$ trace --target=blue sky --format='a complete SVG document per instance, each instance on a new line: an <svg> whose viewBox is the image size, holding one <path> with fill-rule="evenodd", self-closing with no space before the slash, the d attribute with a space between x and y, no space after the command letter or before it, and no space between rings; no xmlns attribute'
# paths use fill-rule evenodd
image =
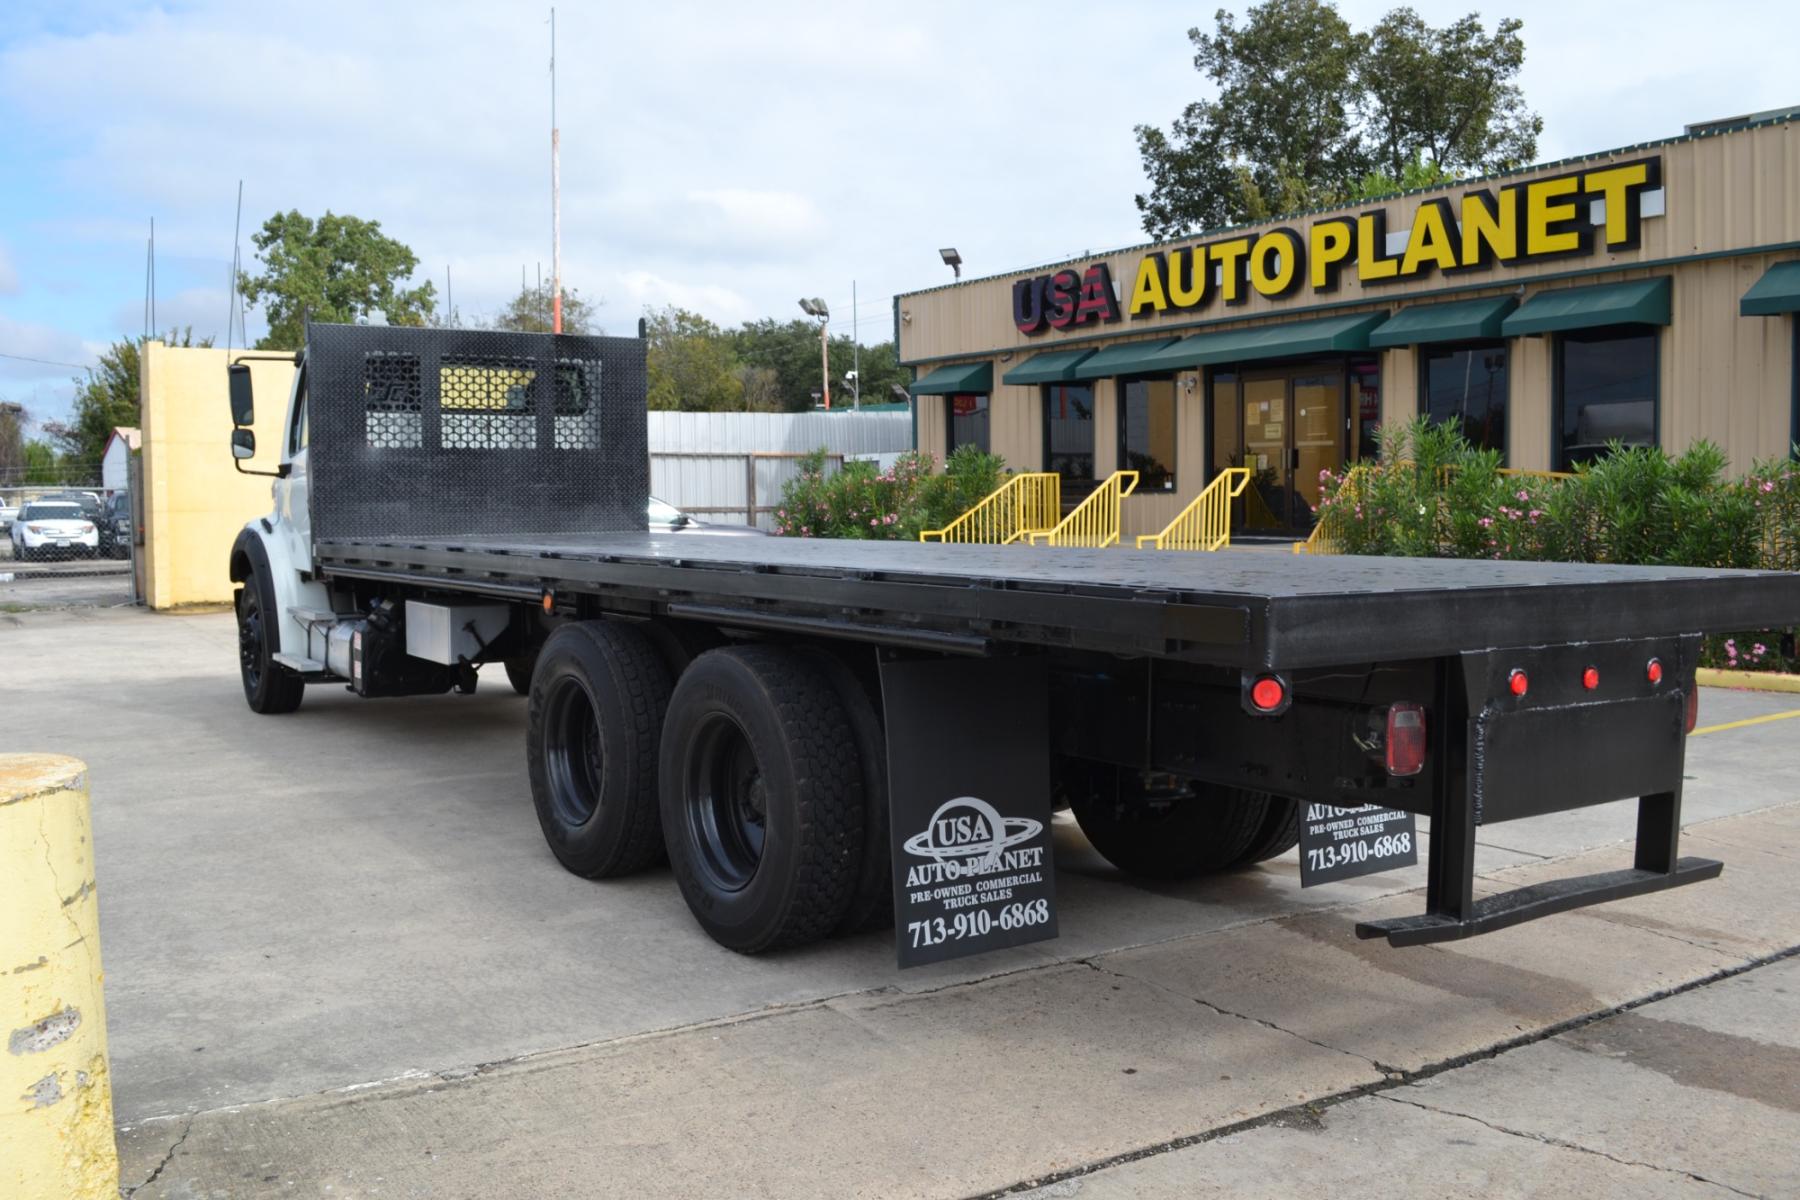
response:
<svg viewBox="0 0 1800 1200"><path fill-rule="evenodd" d="M602 304L601 323L624 332L647 305L679 303L727 324L758 316L793 317L799 295L825 296L837 328L849 326L853 278L865 342L887 332L892 294L947 280L936 249L955 244L974 275L1141 241L1132 196L1143 184L1130 129L1138 122L1166 123L1200 91L1184 30L1209 20L1215 4L1014 2L664 3L648 6L564 2L558 8L565 279ZM157 4L8 0L0 20L0 354L82 365L111 340L141 331L147 226L158 223L158 322L224 338L236 184L243 179L245 235L278 210L352 212L412 245L441 294L447 266L465 319L490 315L549 254L547 5L484 2L264 4L217 0ZM1688 122L1800 103L1791 57L1800 36L1800 5L1527 2L1480 10L1525 18L1527 98L1547 122L1539 150L1546 159L1671 135ZM74 368L0 357L0 398L23 401L40 421L65 412ZM1392 5L1345 0L1345 15L1364 26ZM1442 24L1470 6L1419 2L1426 18Z"/></svg>

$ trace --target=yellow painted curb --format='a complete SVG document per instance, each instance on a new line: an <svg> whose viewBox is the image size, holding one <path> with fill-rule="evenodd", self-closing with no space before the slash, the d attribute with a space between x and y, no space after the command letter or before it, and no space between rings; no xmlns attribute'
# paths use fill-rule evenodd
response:
<svg viewBox="0 0 1800 1200"><path fill-rule="evenodd" d="M0 1195L12 1200L117 1200L118 1176L107 1053L87 774L83 762L56 754L0 754L0 1040Z"/></svg>
<svg viewBox="0 0 1800 1200"><path fill-rule="evenodd" d="M1738 671L1714 668L1698 668L1696 681L1701 685L1800 694L1800 675L1771 672Z"/></svg>

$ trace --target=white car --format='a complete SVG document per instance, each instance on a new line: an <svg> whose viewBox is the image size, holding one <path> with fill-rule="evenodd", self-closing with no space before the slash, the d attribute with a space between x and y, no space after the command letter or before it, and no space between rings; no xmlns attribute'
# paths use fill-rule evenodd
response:
<svg viewBox="0 0 1800 1200"><path fill-rule="evenodd" d="M12 524L11 535L15 558L21 561L50 557L97 556L99 536L96 524L84 514L81 505L71 502L39 502L25 504Z"/></svg>
<svg viewBox="0 0 1800 1200"><path fill-rule="evenodd" d="M19 509L4 497L0 497L0 531L9 531Z"/></svg>

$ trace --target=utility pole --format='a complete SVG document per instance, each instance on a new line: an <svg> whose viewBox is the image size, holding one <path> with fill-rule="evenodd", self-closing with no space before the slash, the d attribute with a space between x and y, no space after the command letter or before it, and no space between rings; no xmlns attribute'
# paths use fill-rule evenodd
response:
<svg viewBox="0 0 1800 1200"><path fill-rule="evenodd" d="M555 57L555 10L553 6L550 10L551 42L550 73L551 93L552 205L553 240L553 269L552 332L562 334L562 297L560 281L560 141L556 118Z"/></svg>
<svg viewBox="0 0 1800 1200"><path fill-rule="evenodd" d="M860 344L858 332L857 295L856 280L853 280L852 289L853 293L852 312L853 338L853 369L852 373L853 411L860 411Z"/></svg>

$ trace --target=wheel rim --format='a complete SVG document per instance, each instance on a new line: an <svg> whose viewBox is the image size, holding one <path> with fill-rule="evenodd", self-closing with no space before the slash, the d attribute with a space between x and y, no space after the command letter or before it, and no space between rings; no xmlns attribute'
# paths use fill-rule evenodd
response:
<svg viewBox="0 0 1800 1200"><path fill-rule="evenodd" d="M684 799L691 844L697 849L700 865L720 890L738 891L749 885L760 865L766 840L768 805L767 783L745 730L727 714L713 713L701 725L684 773Z"/></svg>
<svg viewBox="0 0 1800 1200"><path fill-rule="evenodd" d="M253 691L259 685L262 666L263 634L260 608L254 599L247 596L239 625L240 665L246 687Z"/></svg>
<svg viewBox="0 0 1800 1200"><path fill-rule="evenodd" d="M564 675L549 686L545 702L545 757L551 802L557 819L568 828L579 828L592 819L599 808L603 762L598 720L591 695L577 679Z"/></svg>

